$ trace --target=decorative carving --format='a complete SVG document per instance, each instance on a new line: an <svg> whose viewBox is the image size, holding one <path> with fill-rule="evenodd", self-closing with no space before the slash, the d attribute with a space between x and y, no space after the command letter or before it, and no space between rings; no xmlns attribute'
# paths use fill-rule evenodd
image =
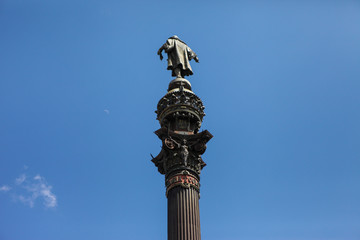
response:
<svg viewBox="0 0 360 240"><path fill-rule="evenodd" d="M178 174L171 177L166 181L166 196L168 196L168 192L173 188L177 186L183 187L184 188L188 188L192 187L199 192L200 190L200 184L198 180L195 176L191 175L187 174Z"/></svg>
<svg viewBox="0 0 360 240"><path fill-rule="evenodd" d="M174 132L165 127L163 127L155 132L162 141L163 145L162 149L158 156L152 159L154 163L158 168L159 172L163 174L168 174L175 171L180 170L190 170L197 174L200 174L202 168L206 165L200 156L206 151L206 144L213 136L206 130L200 133L187 135Z"/></svg>
<svg viewBox="0 0 360 240"><path fill-rule="evenodd" d="M190 173L197 182L199 181L202 168L206 165L201 156L206 151L206 143L213 137L207 130L199 132L204 115L205 117L203 101L191 91L191 85L189 81L183 78L185 70L179 70L177 64L171 67L177 78L171 81L169 85L167 94L159 100L156 112L161 128L154 133L162 140L162 148L160 152L157 156L152 158L152 161L158 169L160 173L165 175L166 181L176 175L182 174L182 176ZM180 185L184 187L188 186L192 180L180 180L180 177L175 185ZM161 57L161 51L165 49L168 54L172 51L164 45L159 51ZM176 60L171 59L172 63Z"/></svg>
<svg viewBox="0 0 360 240"><path fill-rule="evenodd" d="M189 156L188 146L186 145L187 143L186 139L184 139L183 138L182 143L180 146L180 156L183 161L184 165L187 166L187 160Z"/></svg>
<svg viewBox="0 0 360 240"><path fill-rule="evenodd" d="M164 141L165 144L167 148L171 149L171 150L175 148L175 142L169 138L166 138Z"/></svg>
<svg viewBox="0 0 360 240"><path fill-rule="evenodd" d="M164 96L158 103L156 112L157 114L157 118L162 126L167 126L172 119L181 119L189 121L190 124L189 127L192 131L197 132L200 128L202 120L205 115L204 110L205 108L200 98L198 97L192 92L188 90L184 89L181 92L180 89L173 89Z"/></svg>

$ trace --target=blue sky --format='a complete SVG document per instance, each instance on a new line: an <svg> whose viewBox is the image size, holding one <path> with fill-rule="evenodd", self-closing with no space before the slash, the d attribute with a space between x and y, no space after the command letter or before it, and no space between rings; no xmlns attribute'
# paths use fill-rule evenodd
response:
<svg viewBox="0 0 360 240"><path fill-rule="evenodd" d="M360 238L360 93L360 3L356 1L168 1L83 1L1 0L0 5L0 130L0 240L125 239L166 239L166 203L164 179L152 164L150 154L156 155L160 150L161 143L153 132L159 128L154 111L158 101L165 93L172 74L166 70L166 61L159 61L156 51L170 35L178 35L199 55L200 63L192 63L194 75L189 78L195 92L204 101L206 114L202 127L214 135L203 158L208 165L203 169L200 205L202 237L207 240L304 240L351 240Z"/></svg>

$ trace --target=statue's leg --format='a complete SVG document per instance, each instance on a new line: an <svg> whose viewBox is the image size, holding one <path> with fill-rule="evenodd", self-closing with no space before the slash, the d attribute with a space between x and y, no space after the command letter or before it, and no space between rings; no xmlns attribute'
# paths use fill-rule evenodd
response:
<svg viewBox="0 0 360 240"><path fill-rule="evenodd" d="M180 68L176 68L175 67L174 72L177 78L182 78L181 71L181 69Z"/></svg>

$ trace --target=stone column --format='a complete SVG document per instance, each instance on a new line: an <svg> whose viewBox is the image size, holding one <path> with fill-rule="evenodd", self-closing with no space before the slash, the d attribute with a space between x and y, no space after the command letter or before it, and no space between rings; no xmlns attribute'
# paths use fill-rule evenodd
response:
<svg viewBox="0 0 360 240"><path fill-rule="evenodd" d="M195 187L184 185L186 186L174 186L172 189L168 190L168 239L187 240L189 239L194 240L200 240L201 238L200 230L199 205L199 190ZM178 174L173 176L170 180L175 179L175 181L189 182L193 181L199 183L189 175L182 174Z"/></svg>
<svg viewBox="0 0 360 240"><path fill-rule="evenodd" d="M205 117L204 108L201 99L192 92L190 82L183 78L177 78L170 83L167 94L159 101L156 112L161 128L154 133L162 140L162 148L160 153L152 160L160 173L165 175L166 195L168 199L168 240L201 240L199 207L200 187L200 175L202 168L206 165L200 156L206 151L206 143L213 137L207 130L199 132L204 115Z"/></svg>

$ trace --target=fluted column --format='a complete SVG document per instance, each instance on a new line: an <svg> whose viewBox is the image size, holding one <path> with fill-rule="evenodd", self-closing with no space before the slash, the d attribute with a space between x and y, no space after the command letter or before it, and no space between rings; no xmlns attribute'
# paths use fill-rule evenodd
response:
<svg viewBox="0 0 360 240"><path fill-rule="evenodd" d="M201 238L200 224L199 207L199 195L198 191L193 188L183 188L179 186L169 191L168 196L168 240L200 240Z"/></svg>

